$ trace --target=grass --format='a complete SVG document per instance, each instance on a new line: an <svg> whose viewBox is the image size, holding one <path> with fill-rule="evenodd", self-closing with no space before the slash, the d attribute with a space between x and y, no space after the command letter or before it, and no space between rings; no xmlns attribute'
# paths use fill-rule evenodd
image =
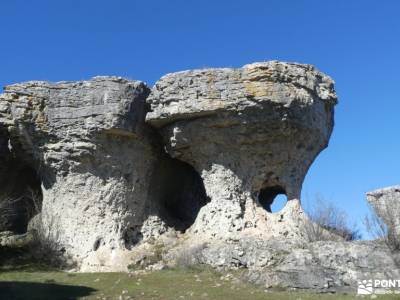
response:
<svg viewBox="0 0 400 300"><path fill-rule="evenodd" d="M9 300L18 299L42 300L51 299L114 299L166 300L189 299L201 300L205 299L238 300L246 299L259 300L303 300L354 299L355 295L324 295L306 294L298 292L267 292L255 286L223 277L209 269L176 269L159 271L140 275L121 273L69 273L53 271L38 272L22 271L0 271L0 298ZM398 299L398 296L387 296L378 297L378 299Z"/></svg>
<svg viewBox="0 0 400 300"><path fill-rule="evenodd" d="M21 299L40 300L108 299L127 300L131 299L150 300L178 300L182 299L205 300L217 299L222 300L240 300L244 299L261 300L341 300L354 299L356 295L332 295L308 294L300 292L268 291L250 284L241 282L235 278L241 275L233 273L229 276L223 276L210 268L197 267L170 269L148 273L139 272L129 273L67 273L49 267L26 254L26 249L5 249L0 247L0 300L17 300ZM399 296L391 295L377 297L382 300L399 299Z"/></svg>

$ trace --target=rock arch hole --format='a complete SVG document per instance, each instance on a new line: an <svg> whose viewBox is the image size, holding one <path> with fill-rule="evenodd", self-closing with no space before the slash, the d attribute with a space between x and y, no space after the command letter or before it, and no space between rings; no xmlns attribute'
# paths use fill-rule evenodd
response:
<svg viewBox="0 0 400 300"><path fill-rule="evenodd" d="M283 209L287 202L288 201L285 189L283 187L279 186L270 186L264 188L260 190L260 192L258 196L258 201L260 204L267 212L274 213L278 212Z"/></svg>
<svg viewBox="0 0 400 300"><path fill-rule="evenodd" d="M160 161L153 175L151 187L153 195L153 207L152 211L156 211L159 217L165 222L168 227L172 227L176 230L184 232L194 223L201 208L209 202L204 186L202 178L193 167L186 163L176 159L167 158Z"/></svg>

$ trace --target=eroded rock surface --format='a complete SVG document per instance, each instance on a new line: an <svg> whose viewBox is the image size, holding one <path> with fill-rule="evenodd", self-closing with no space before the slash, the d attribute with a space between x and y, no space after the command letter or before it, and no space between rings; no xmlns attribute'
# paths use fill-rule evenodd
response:
<svg viewBox="0 0 400 300"><path fill-rule="evenodd" d="M272 239L256 239L252 237L245 237L237 241L205 243L193 243L177 249L166 258L167 261L182 263L182 257L193 258L193 262L210 265L225 272L236 270L236 274L241 274L240 278L268 288L278 287L291 290L295 289L306 290L314 292L346 292L354 295L357 291L358 281L374 279L399 278L400 270L396 262L399 254L393 253L382 243L375 241L321 241L310 243L304 243L292 240Z"/></svg>
<svg viewBox="0 0 400 300"><path fill-rule="evenodd" d="M187 162L197 170L203 179L206 192L211 201L199 211L199 215L191 230L195 233L224 237L246 230L266 236L271 235L289 236L297 234L293 220L301 216L302 212L298 201L300 197L302 183L309 167L319 152L326 147L333 127L333 110L336 100L332 80L309 65L305 65L275 62L249 64L240 69L205 69L172 73L161 78L156 84L147 100L152 110L147 116L147 122L158 129L163 137L168 152L172 157ZM262 207L268 209L276 195L284 193L290 202L279 215L267 213Z"/></svg>
<svg viewBox="0 0 400 300"><path fill-rule="evenodd" d="M111 265L114 256L140 240L140 230L145 214L146 198L152 166L157 158L151 139L144 124L146 109L145 99L150 90L141 82L114 77L97 77L89 81L51 83L43 82L30 82L8 86L0 98L1 111L0 122L6 126L15 152L23 159L30 162L41 175L43 190L43 201L40 225L50 239L60 245L66 253L86 265Z"/></svg>
<svg viewBox="0 0 400 300"><path fill-rule="evenodd" d="M157 82L151 92L144 83L115 77L97 77L89 81L49 83L45 82L29 82L8 86L0 97L0 160L6 158L33 170L38 176L42 200L41 213L32 219L29 227L41 231L79 264L80 270L125 270L133 261L155 263L164 257L171 257L181 248L206 244L201 250L201 263L219 267L242 267L251 270L249 277L253 282L279 285L290 281L285 274L303 272L312 279L304 282L304 289L315 277L310 270L316 270L314 254L318 247L305 249L302 243L301 225L304 218L300 202L301 187L307 170L315 158L327 145L333 126L334 107L336 98L332 80L309 65L274 62L249 64L239 69L207 69L180 72L166 75ZM271 213L271 206L277 194L286 194L289 201L280 213ZM270 266L278 266L276 278L266 277L266 271ZM318 282L318 288L326 283L321 278ZM282 242L272 242L275 236ZM294 267L297 257L301 261Z"/></svg>
<svg viewBox="0 0 400 300"><path fill-rule="evenodd" d="M373 191L367 193L367 199L369 203L373 208L376 214L388 227L388 234L393 236L392 238L397 241L400 234L400 217L399 219L400 211L400 185L383 188Z"/></svg>

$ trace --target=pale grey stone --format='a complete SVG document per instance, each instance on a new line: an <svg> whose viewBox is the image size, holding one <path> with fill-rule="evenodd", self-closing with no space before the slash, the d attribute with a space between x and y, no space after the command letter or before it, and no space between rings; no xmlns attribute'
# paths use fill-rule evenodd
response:
<svg viewBox="0 0 400 300"><path fill-rule="evenodd" d="M400 247L400 220L399 216L400 212L400 185L392 186L370 192L367 193L367 199L372 209L372 214L369 218L368 229L370 231L385 241L390 248L394 251L398 251Z"/></svg>
<svg viewBox="0 0 400 300"><path fill-rule="evenodd" d="M46 236L81 264L85 268L112 265L114 256L140 241L140 234L136 241L133 237L140 228L144 220L147 202L146 198L153 166L159 155L157 146L155 147L151 131L144 123L146 108L145 99L150 91L143 82L130 81L117 77L96 77L89 81L49 83L45 82L29 82L8 86L0 97L1 107L5 107L0 114L0 123L7 127L9 137L19 158L30 163L41 174L43 199L41 215L41 228Z"/></svg>
<svg viewBox="0 0 400 300"><path fill-rule="evenodd" d="M390 233L400 237L400 217L399 219L400 211L400 185L383 188L373 191L367 193L367 199L369 203L373 208L377 215L386 225L391 227L390 229Z"/></svg>
<svg viewBox="0 0 400 300"><path fill-rule="evenodd" d="M315 292L344 292L356 294L358 282L365 279L394 279L400 277L400 269L396 263L398 254L392 252L383 244L373 241L325 241L306 243L292 240L272 239L260 239L249 236L236 241L217 241L209 242L205 245L199 242L192 241L169 253L166 258L171 261L178 260L188 252L195 258L197 263L210 265L221 271L239 270L243 272L241 278L268 288L300 289Z"/></svg>
<svg viewBox="0 0 400 300"><path fill-rule="evenodd" d="M282 216L273 216L260 209L261 205L268 208L276 194L283 193L287 195L289 202L298 202L305 174L318 153L326 147L333 127L333 110L337 100L332 80L309 65L305 65L275 62L266 62L247 65L238 69L206 69L187 71L169 74L161 78L155 85L147 101L151 106L151 112L147 114L147 122L158 129L162 136L168 153L173 157L186 162L195 167L203 179L210 202L202 208L194 225L191 229L194 233L203 233L213 236L227 237L250 228L256 228L266 236L274 231L273 224L277 226L277 234L296 234L291 216L300 217L302 213L300 205L292 203L282 211Z"/></svg>

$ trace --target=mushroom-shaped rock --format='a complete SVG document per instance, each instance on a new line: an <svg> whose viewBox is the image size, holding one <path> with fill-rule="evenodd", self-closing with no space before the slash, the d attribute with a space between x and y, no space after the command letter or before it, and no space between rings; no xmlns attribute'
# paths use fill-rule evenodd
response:
<svg viewBox="0 0 400 300"><path fill-rule="evenodd" d="M40 223L41 229L50 240L64 249L66 253L82 263L82 268L93 266L112 264L117 252L131 247L140 237L139 230L143 220L147 192L152 166L157 157L144 122L146 111L145 99L150 92L144 83L137 81L130 81L117 77L96 77L88 81L51 83L43 82L29 82L7 86L4 93L0 97L0 121L7 129L13 149L21 159L30 162L41 176L43 193L42 211L39 218L41 222L34 218L33 228Z"/></svg>
<svg viewBox="0 0 400 300"><path fill-rule="evenodd" d="M252 228L265 234L289 234L283 225L290 222L291 216L301 213L299 201L302 183L309 167L319 152L327 146L333 127L334 106L337 101L333 81L327 76L316 70L313 66L273 61L246 65L241 68L202 69L169 74L161 78L155 85L147 101L151 106L151 112L147 114L147 122L158 129L162 135L169 154L173 157L191 164L199 173L203 179L210 202L200 210L199 215L191 230L217 236L227 236L232 233ZM280 215L269 213L271 204L276 194L286 194L289 201ZM276 222L280 222L278 226L271 226Z"/></svg>

